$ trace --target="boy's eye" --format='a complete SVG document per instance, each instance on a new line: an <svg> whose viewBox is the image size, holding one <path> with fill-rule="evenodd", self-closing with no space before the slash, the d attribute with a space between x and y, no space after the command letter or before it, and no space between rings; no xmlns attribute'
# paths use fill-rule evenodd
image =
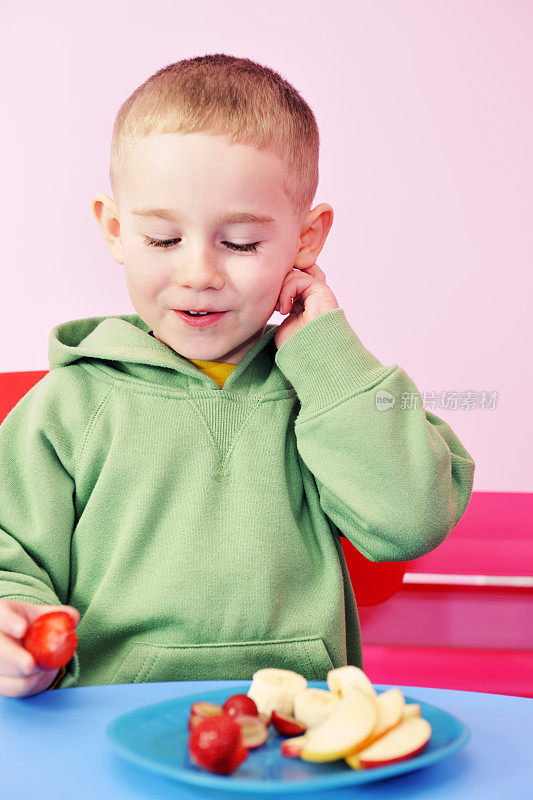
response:
<svg viewBox="0 0 533 800"><path fill-rule="evenodd" d="M238 244L226 241L222 243L225 244L231 249L239 251L256 252L261 245L261 242L257 242L245 244ZM168 247L180 241L179 238L164 240L156 239L148 237L145 237L149 246L156 247Z"/></svg>

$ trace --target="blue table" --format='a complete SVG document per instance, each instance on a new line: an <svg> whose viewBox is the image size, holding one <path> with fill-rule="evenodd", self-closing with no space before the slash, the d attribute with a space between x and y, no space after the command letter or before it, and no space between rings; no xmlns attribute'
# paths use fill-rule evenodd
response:
<svg viewBox="0 0 533 800"><path fill-rule="evenodd" d="M7 800L26 800L33 797L43 800L90 799L111 800L213 798L231 796L181 784L138 767L113 751L105 737L105 728L119 715L146 705L219 688L231 690L240 681L200 681L120 684L52 690L27 698L0 698L0 795ZM406 686L398 686L404 694L439 707L457 717L471 730L471 738L463 749L442 761L411 773L364 785L320 793L320 800L354 798L398 800L420 798L427 800L533 800L533 699L495 694ZM376 684L378 690L389 687Z"/></svg>

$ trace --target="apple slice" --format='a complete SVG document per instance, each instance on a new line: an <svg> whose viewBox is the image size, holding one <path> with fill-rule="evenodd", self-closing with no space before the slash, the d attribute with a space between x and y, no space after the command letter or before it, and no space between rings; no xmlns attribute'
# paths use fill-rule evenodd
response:
<svg viewBox="0 0 533 800"><path fill-rule="evenodd" d="M378 711L378 719L376 727L372 735L373 740L377 739L401 722L405 705L405 699L403 694L399 688L394 687L377 695L376 700Z"/></svg>
<svg viewBox="0 0 533 800"><path fill-rule="evenodd" d="M367 747L401 722L403 718L403 710L405 706L405 699L400 689L395 687L381 693L375 697L375 703L377 711L377 723L369 738L352 751L349 755L353 755L357 752Z"/></svg>
<svg viewBox="0 0 533 800"><path fill-rule="evenodd" d="M333 761L343 758L360 745L365 745L369 740L377 722L378 715L375 700L356 690L352 690L346 693L323 723L308 730L300 756L304 761L320 762Z"/></svg>
<svg viewBox="0 0 533 800"><path fill-rule="evenodd" d="M430 724L425 718L415 716L402 722L366 748L346 758L347 763L354 768L369 768L382 766L400 761L418 754L427 744L431 737L432 729Z"/></svg>
<svg viewBox="0 0 533 800"><path fill-rule="evenodd" d="M273 709L271 717L271 720L274 727L280 734L294 736L303 733L308 729L291 715L281 713Z"/></svg>
<svg viewBox="0 0 533 800"><path fill-rule="evenodd" d="M402 719L405 720L415 716L421 716L421 706L416 703L409 703L404 706Z"/></svg>
<svg viewBox="0 0 533 800"><path fill-rule="evenodd" d="M281 754L288 757L300 757L303 746L306 739L306 735L304 735L295 737L288 739L283 740L281 744Z"/></svg>

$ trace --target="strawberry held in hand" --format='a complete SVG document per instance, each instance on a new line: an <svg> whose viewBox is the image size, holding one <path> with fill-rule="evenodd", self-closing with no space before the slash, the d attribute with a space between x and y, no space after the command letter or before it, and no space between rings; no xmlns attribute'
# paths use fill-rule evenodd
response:
<svg viewBox="0 0 533 800"><path fill-rule="evenodd" d="M71 615L64 611L55 611L46 613L35 619L28 629L23 641L24 648L30 652L38 665L46 669L55 669L67 664L74 654L78 642L74 621Z"/></svg>
<svg viewBox="0 0 533 800"><path fill-rule="evenodd" d="M307 268L301 267L293 268L284 279L279 298L274 310L278 310L282 314L289 314L276 331L274 339L278 350L293 334L307 323L328 311L339 307L337 300L331 289L327 286L324 273L316 263Z"/></svg>

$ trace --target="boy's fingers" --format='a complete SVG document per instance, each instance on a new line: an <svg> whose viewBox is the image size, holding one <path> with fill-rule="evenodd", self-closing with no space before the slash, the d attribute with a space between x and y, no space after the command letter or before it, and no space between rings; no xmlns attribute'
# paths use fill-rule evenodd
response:
<svg viewBox="0 0 533 800"><path fill-rule="evenodd" d="M63 605L61 606L38 606L41 610L38 616L42 614L51 612L56 611L63 611L69 614L72 618L76 626L79 623L80 617L78 610L71 606Z"/></svg>
<svg viewBox="0 0 533 800"><path fill-rule="evenodd" d="M2 632L16 638L21 638L25 633L27 626L27 620L20 612L15 609L15 604L10 604L7 602L0 602L0 632Z"/></svg>
<svg viewBox="0 0 533 800"><path fill-rule="evenodd" d="M42 670L35 662L31 654L13 639L0 632L0 675L10 677L27 677L30 675Z"/></svg>
<svg viewBox="0 0 533 800"><path fill-rule="evenodd" d="M17 602L9 601L0 601L0 631L16 639L20 639L25 636L29 626L33 621L42 615L49 612L61 610L66 611L72 618L75 626L79 624L80 614L74 607L68 606L40 605L28 603L21 601Z"/></svg>
<svg viewBox="0 0 533 800"><path fill-rule="evenodd" d="M0 695L9 698L19 698L32 696L43 691L50 686L54 679L55 670L44 671L40 670L41 674L33 678L33 680L29 680L27 676L21 677L12 677L0 675Z"/></svg>
<svg viewBox="0 0 533 800"><path fill-rule="evenodd" d="M322 271L316 262L308 267L301 267L300 269L306 273L311 275L317 279L321 280L325 282L326 280L326 276L323 270Z"/></svg>
<svg viewBox="0 0 533 800"><path fill-rule="evenodd" d="M316 279L326 282L326 276L323 270L322 271L316 262L308 267L298 267L297 269L305 273L305 274L312 275Z"/></svg>
<svg viewBox="0 0 533 800"><path fill-rule="evenodd" d="M80 618L80 614L78 610L72 607L68 607L73 618L74 622L76 626L79 624Z"/></svg>
<svg viewBox="0 0 533 800"><path fill-rule="evenodd" d="M302 272L299 274L294 273L286 280L281 290L278 303L280 313L288 313L291 309L291 298L295 299L299 293L309 287L315 280L312 276Z"/></svg>

